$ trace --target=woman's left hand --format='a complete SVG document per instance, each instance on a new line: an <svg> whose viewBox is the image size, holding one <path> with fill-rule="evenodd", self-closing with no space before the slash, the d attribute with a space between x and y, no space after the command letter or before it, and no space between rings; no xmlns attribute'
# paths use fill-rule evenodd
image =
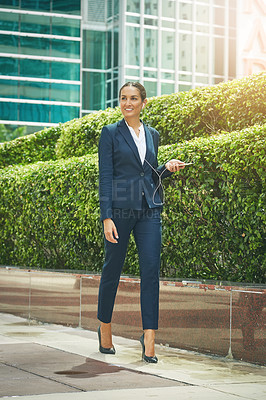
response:
<svg viewBox="0 0 266 400"><path fill-rule="evenodd" d="M165 164L165 167L171 172L175 172L181 170L179 169L184 169L185 165L185 163L179 160L173 159L169 161Z"/></svg>

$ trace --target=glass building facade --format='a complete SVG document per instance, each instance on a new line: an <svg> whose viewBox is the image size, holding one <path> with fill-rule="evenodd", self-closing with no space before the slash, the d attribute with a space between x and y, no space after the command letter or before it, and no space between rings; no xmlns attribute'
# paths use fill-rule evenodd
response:
<svg viewBox="0 0 266 400"><path fill-rule="evenodd" d="M0 0L0 123L32 126L32 130L66 121L97 110L116 106L118 102L118 89L127 80L139 81L145 85L149 97L159 95L188 90L195 87L215 84L236 77L236 18L237 0L73 0L69 2L61 0Z"/></svg>
<svg viewBox="0 0 266 400"><path fill-rule="evenodd" d="M81 78L80 74L81 58L81 25L80 0L74 0L67 2L60 0L0 0L0 123L3 124L28 126L28 132L39 130L45 126L49 126L72 119L80 115Z"/></svg>
<svg viewBox="0 0 266 400"><path fill-rule="evenodd" d="M117 97L119 77L119 58L121 51L119 40L121 25L120 15L121 9L120 7L122 2L118 0L98 0L97 2L86 0L83 3L82 16L83 47L82 70L82 90L83 94L82 107L82 115L92 111L115 106L117 103Z"/></svg>
<svg viewBox="0 0 266 400"><path fill-rule="evenodd" d="M83 89L86 93L86 99L83 103L83 114L99 108L112 107L118 104L118 88L126 81L132 80L141 82L145 86L149 97L154 96L188 90L196 87L210 85L236 78L236 20L237 0L113 0L99 0L95 6L93 1L86 1L87 6L83 14L83 22L86 18L88 23L83 25L83 47L85 55L83 59L83 77L86 76L86 82L83 78Z"/></svg>

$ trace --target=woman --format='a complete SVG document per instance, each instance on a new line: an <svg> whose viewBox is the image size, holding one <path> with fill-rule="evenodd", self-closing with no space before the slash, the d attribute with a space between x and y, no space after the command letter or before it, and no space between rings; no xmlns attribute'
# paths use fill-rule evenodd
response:
<svg viewBox="0 0 266 400"><path fill-rule="evenodd" d="M141 284L141 307L143 330L141 341L144 361L157 364L158 360L155 354L155 332L158 328L160 252L161 242L161 212L163 203L160 197L159 191L162 179L169 176L185 166L183 162L174 159L169 161L164 165L158 167L157 158L159 135L155 129L146 126L140 119L140 114L147 102L145 89L139 82L128 82L120 88L119 96L120 106L124 119L114 124L105 126L102 131L99 143L99 188L101 219L103 223L105 246L105 262L103 267L99 290L98 305L98 318L101 322L98 331L100 352L107 354L116 354L112 343L111 322L113 308L120 277L126 254L130 233L133 231L139 257Z"/></svg>

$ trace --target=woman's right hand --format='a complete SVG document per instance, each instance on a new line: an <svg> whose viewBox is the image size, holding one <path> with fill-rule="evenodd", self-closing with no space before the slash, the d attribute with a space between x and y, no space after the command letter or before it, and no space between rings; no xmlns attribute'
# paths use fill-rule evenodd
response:
<svg viewBox="0 0 266 400"><path fill-rule="evenodd" d="M118 233L115 225L112 219L110 218L108 218L103 221L104 227L104 233L106 240L112 243L118 243L117 239L119 238Z"/></svg>

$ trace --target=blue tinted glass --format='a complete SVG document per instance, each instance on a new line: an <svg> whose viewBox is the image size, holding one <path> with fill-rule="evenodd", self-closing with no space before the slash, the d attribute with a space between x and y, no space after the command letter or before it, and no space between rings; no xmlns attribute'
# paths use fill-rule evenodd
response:
<svg viewBox="0 0 266 400"><path fill-rule="evenodd" d="M49 117L50 105L36 104L26 104L20 103L19 106L19 117L20 121L44 122L49 122Z"/></svg>
<svg viewBox="0 0 266 400"><path fill-rule="evenodd" d="M50 34L50 17L46 16L33 15L21 14L20 20L21 22L21 29L20 27L21 32L29 32L46 34Z"/></svg>
<svg viewBox="0 0 266 400"><path fill-rule="evenodd" d="M146 89L147 93L148 98L149 97L156 96L157 94L157 82L147 81L145 81L145 85L144 85Z"/></svg>
<svg viewBox="0 0 266 400"><path fill-rule="evenodd" d="M112 0L107 0L107 18L111 17L112 15Z"/></svg>
<svg viewBox="0 0 266 400"><path fill-rule="evenodd" d="M57 84L54 83L51 84L50 100L54 101L75 102L75 103L80 101L80 85Z"/></svg>
<svg viewBox="0 0 266 400"><path fill-rule="evenodd" d="M119 0L114 0L114 15L117 15L119 12Z"/></svg>
<svg viewBox="0 0 266 400"><path fill-rule="evenodd" d="M107 68L112 68L112 35L111 31L108 31L107 34Z"/></svg>
<svg viewBox="0 0 266 400"><path fill-rule="evenodd" d="M127 0L127 11L130 12L140 13L140 0Z"/></svg>
<svg viewBox="0 0 266 400"><path fill-rule="evenodd" d="M80 57L80 42L55 39L56 40L51 40L51 45L52 47L51 52L51 56L56 57L68 58L72 58L79 59Z"/></svg>
<svg viewBox="0 0 266 400"><path fill-rule="evenodd" d="M127 26L126 32L127 34L127 45L125 57L126 59L126 64L139 66L140 62L140 28L138 27L131 26ZM145 58L149 56L152 57L151 50L156 49L156 45L152 40L156 40L156 38L150 38L150 44L154 45L151 49L150 48L148 53L145 49ZM150 32L150 28L148 31L154 35L154 32L155 32L155 36L157 32L158 31ZM145 37L145 44L148 43ZM146 33L147 29L145 29Z"/></svg>
<svg viewBox="0 0 266 400"><path fill-rule="evenodd" d="M0 91L1 97L13 98L17 98L17 94L18 90L17 91L18 85L18 81L8 80L2 80L1 78L0 83Z"/></svg>
<svg viewBox="0 0 266 400"><path fill-rule="evenodd" d="M49 100L49 89L50 85L49 83L35 82L26 82L20 81L19 84L19 97L23 99L28 99L45 100Z"/></svg>
<svg viewBox="0 0 266 400"><path fill-rule="evenodd" d="M18 31L19 28L18 27L19 15L14 13L4 12L1 13L0 26L0 30Z"/></svg>
<svg viewBox="0 0 266 400"><path fill-rule="evenodd" d="M51 109L51 123L57 123L61 122L63 123L73 119L79 117L79 107L67 106L52 106Z"/></svg>
<svg viewBox="0 0 266 400"><path fill-rule="evenodd" d="M118 65L118 56L119 42L118 31L114 31L114 48L113 46L114 50L114 62L113 60L114 64L113 67L119 66Z"/></svg>
<svg viewBox="0 0 266 400"><path fill-rule="evenodd" d="M154 15L158 15L158 0L144 0L145 6L144 13L147 14Z"/></svg>
<svg viewBox="0 0 266 400"><path fill-rule="evenodd" d="M76 19L72 19L60 17L52 17L52 34L55 35L59 35L75 37L79 37L80 35L80 20Z"/></svg>
<svg viewBox="0 0 266 400"><path fill-rule="evenodd" d="M19 61L20 65L20 74L21 76L30 77L49 78L50 76L50 62L39 60L34 60L22 59Z"/></svg>
<svg viewBox="0 0 266 400"><path fill-rule="evenodd" d="M83 35L83 66L86 68L105 69L105 64L106 42L106 33L98 31L84 30Z"/></svg>
<svg viewBox="0 0 266 400"><path fill-rule="evenodd" d="M19 8L19 0L0 0L0 7L17 8Z"/></svg>
<svg viewBox="0 0 266 400"><path fill-rule="evenodd" d="M5 102L1 102L0 105L0 111L1 119L4 120L10 120L8 121L17 120L18 118L18 104L16 103Z"/></svg>
<svg viewBox="0 0 266 400"><path fill-rule="evenodd" d="M50 54L50 39L40 38L26 37L22 37L21 35L20 40L20 52L23 54L28 55L32 55L49 56Z"/></svg>
<svg viewBox="0 0 266 400"><path fill-rule="evenodd" d="M107 85L107 100L113 99L112 98L111 93L111 82L108 82Z"/></svg>
<svg viewBox="0 0 266 400"><path fill-rule="evenodd" d="M51 78L54 79L75 80L79 81L80 79L80 64L76 63L67 63L55 62L51 62Z"/></svg>
<svg viewBox="0 0 266 400"><path fill-rule="evenodd" d="M21 9L25 9L41 11L50 11L50 5L51 1L49 0L21 0Z"/></svg>
<svg viewBox="0 0 266 400"><path fill-rule="evenodd" d="M167 94L171 94L175 92L175 85L171 83L162 83L161 86L161 93L162 95Z"/></svg>
<svg viewBox="0 0 266 400"><path fill-rule="evenodd" d="M67 2L64 0L53 0L53 6L52 4L53 10L54 11L64 13L68 13L80 15L80 0L75 0L67 1Z"/></svg>
<svg viewBox="0 0 266 400"><path fill-rule="evenodd" d="M18 37L9 35L2 34L4 35L0 35L0 52L7 53L13 53L17 54L18 52Z"/></svg>
<svg viewBox="0 0 266 400"><path fill-rule="evenodd" d="M16 75L14 76L18 75L18 59L12 58L0 57L0 66L1 64L0 73L2 75L12 75L10 76Z"/></svg>
<svg viewBox="0 0 266 400"><path fill-rule="evenodd" d="M150 29L145 29L144 32L144 47L145 45L144 63L145 67L153 67L157 68L158 54L158 41L157 36L158 38L158 33L156 30ZM136 51L135 60L139 60L139 52L138 54ZM134 58L131 60L134 61Z"/></svg>
<svg viewBox="0 0 266 400"><path fill-rule="evenodd" d="M118 79L114 79L113 84L113 98L119 97L118 96Z"/></svg>
<svg viewBox="0 0 266 400"><path fill-rule="evenodd" d="M82 108L88 110L97 110L105 108L105 73L83 72L83 91Z"/></svg>

